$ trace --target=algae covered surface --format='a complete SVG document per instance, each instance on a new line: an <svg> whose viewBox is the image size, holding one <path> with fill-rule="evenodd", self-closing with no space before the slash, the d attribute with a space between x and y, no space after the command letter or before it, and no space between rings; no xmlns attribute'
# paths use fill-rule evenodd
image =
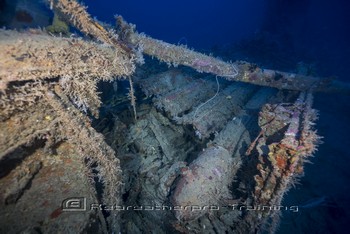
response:
<svg viewBox="0 0 350 234"><path fill-rule="evenodd" d="M136 31L135 25L126 22L122 16L115 16L116 25L101 22L89 14L85 6L75 0L52 0L33 2L19 0L15 3L1 0L0 11L7 13L0 16L0 23L7 27L0 30L0 207L0 233L7 233L155 233L265 233L300 231L341 231L332 216L338 217L340 223L350 215L342 207L348 203L343 193L346 188L333 195L326 189L334 179L327 172L343 173L334 184L346 183L346 170L335 161L326 166L319 164L326 172L317 177L318 170L306 163L327 161L325 154L347 155L344 149L346 137L336 141L337 136L346 135L346 111L341 118L333 114L348 104L344 101L350 90L348 82L320 76L312 64L298 63L295 70L266 69L259 63L244 62L238 54L251 53L252 62L260 57L250 51L258 41L246 41L233 46L236 52L213 47L211 51L222 54L221 58L190 49L187 45L171 44ZM315 226L320 220L328 225L310 227L304 223L310 222ZM331 101L335 94L339 104L332 106ZM338 122L330 127L333 116ZM309 200L298 193L300 188L303 192Z"/></svg>

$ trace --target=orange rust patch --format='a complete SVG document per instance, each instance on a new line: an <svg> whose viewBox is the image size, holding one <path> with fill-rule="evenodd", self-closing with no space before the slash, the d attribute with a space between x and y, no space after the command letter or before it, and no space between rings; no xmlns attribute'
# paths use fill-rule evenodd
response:
<svg viewBox="0 0 350 234"><path fill-rule="evenodd" d="M276 160L277 167L282 170L286 168L287 164L287 160L285 159L286 158L280 155L277 155Z"/></svg>
<svg viewBox="0 0 350 234"><path fill-rule="evenodd" d="M51 219L57 218L58 216L62 214L63 210L62 212L61 206L60 208L58 208L51 213L50 216Z"/></svg>

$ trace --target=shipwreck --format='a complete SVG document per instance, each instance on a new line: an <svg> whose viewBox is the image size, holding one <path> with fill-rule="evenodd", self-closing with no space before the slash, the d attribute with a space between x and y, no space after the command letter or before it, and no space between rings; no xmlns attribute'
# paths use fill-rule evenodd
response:
<svg viewBox="0 0 350 234"><path fill-rule="evenodd" d="M296 207L282 207L282 198L303 173L303 165L315 151L320 140L315 127L318 112L312 108L314 92L349 92L349 85L330 79L264 69L245 61L227 62L192 50L184 46L170 44L137 32L134 25L128 23L120 16L116 17L116 26L106 25L93 19L76 0L47 0L47 4L60 18L79 30L85 37L54 35L46 30L30 29L23 31L0 29L0 195L1 201L0 232L15 233L21 232L40 233L60 232L65 233L89 232L112 233L164 233L168 232L189 233L214 232L239 233L274 232L278 226L281 210L295 211ZM158 60L168 66L160 72L145 63L144 55ZM128 95L117 96L123 79L130 84ZM100 90L112 93L114 97L101 101Z"/></svg>

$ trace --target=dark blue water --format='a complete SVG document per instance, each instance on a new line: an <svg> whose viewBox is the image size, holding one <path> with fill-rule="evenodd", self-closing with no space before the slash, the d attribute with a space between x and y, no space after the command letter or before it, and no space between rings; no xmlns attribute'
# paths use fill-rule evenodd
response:
<svg viewBox="0 0 350 234"><path fill-rule="evenodd" d="M128 0L130 1L94 0L85 0L85 4L89 6L89 12L100 20L114 24L113 16L117 14L122 15L128 22L136 24L138 32L144 32L151 36L168 42L185 44L198 50L209 50L218 56L223 56L220 50L227 51L227 47L237 52L236 44L245 40L244 57L255 61L266 67L293 71L298 62L303 62L314 67L318 74L322 76L335 76L343 80L347 79L350 72L350 48L349 44L350 38L350 3L345 0L237 0L198 1L190 0L166 1L158 0L148 1Z"/></svg>
<svg viewBox="0 0 350 234"><path fill-rule="evenodd" d="M189 46L194 47L198 49L209 48L214 45L228 44L246 37L250 37L261 28L266 10L266 5L264 0L244 0L234 1L230 0L208 1L181 0L175 1L164 1L160 0L146 1L139 1L135 0L125 1L103 1L87 0L85 4L89 6L89 12L97 16L100 21L113 22L113 15L117 14L121 15L129 22L136 24L139 32L144 32L149 35L172 43L177 43L181 38L185 37Z"/></svg>

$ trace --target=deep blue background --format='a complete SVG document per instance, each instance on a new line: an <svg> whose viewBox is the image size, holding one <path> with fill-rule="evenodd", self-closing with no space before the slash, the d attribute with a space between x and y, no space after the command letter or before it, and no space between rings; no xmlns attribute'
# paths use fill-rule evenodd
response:
<svg viewBox="0 0 350 234"><path fill-rule="evenodd" d="M342 80L347 79L350 68L350 49L349 45L350 37L350 19L349 15L350 9L348 1L342 0L218 0L214 1L182 0L173 1L155 0L146 1L134 0L123 1L117 0L84 0L89 12L99 20L114 24L114 15L120 14L129 22L137 25L137 30L158 39L173 43L187 44L191 48L208 51L215 46L224 48L244 40L253 40L264 35L264 43L276 43L272 48L262 48L262 52L258 50L255 54L251 52L247 56L252 58L257 57L262 66L291 71L295 67L297 62L302 61L309 64L315 64L319 76L335 76ZM266 58L281 60L280 64L276 61L277 67L270 63ZM252 49L260 45L251 45ZM283 64L282 59L289 59ZM259 57L256 53L264 53ZM261 43L261 47L267 46Z"/></svg>
<svg viewBox="0 0 350 234"><path fill-rule="evenodd" d="M238 40L246 36L250 36L261 27L261 23L265 13L265 9L264 0L218 0L214 1L182 0L171 1L159 0L142 1L138 0L118 1L112 1L104 0L100 1L92 0L86 0L85 2L89 7L89 11L92 15L96 15L99 20L113 22L113 15L117 14L121 15L129 22L137 25L137 30L145 33L153 37L173 43L178 43L181 39L181 44L186 42L181 38L185 37L189 46L199 48L209 47L215 44L223 44Z"/></svg>

